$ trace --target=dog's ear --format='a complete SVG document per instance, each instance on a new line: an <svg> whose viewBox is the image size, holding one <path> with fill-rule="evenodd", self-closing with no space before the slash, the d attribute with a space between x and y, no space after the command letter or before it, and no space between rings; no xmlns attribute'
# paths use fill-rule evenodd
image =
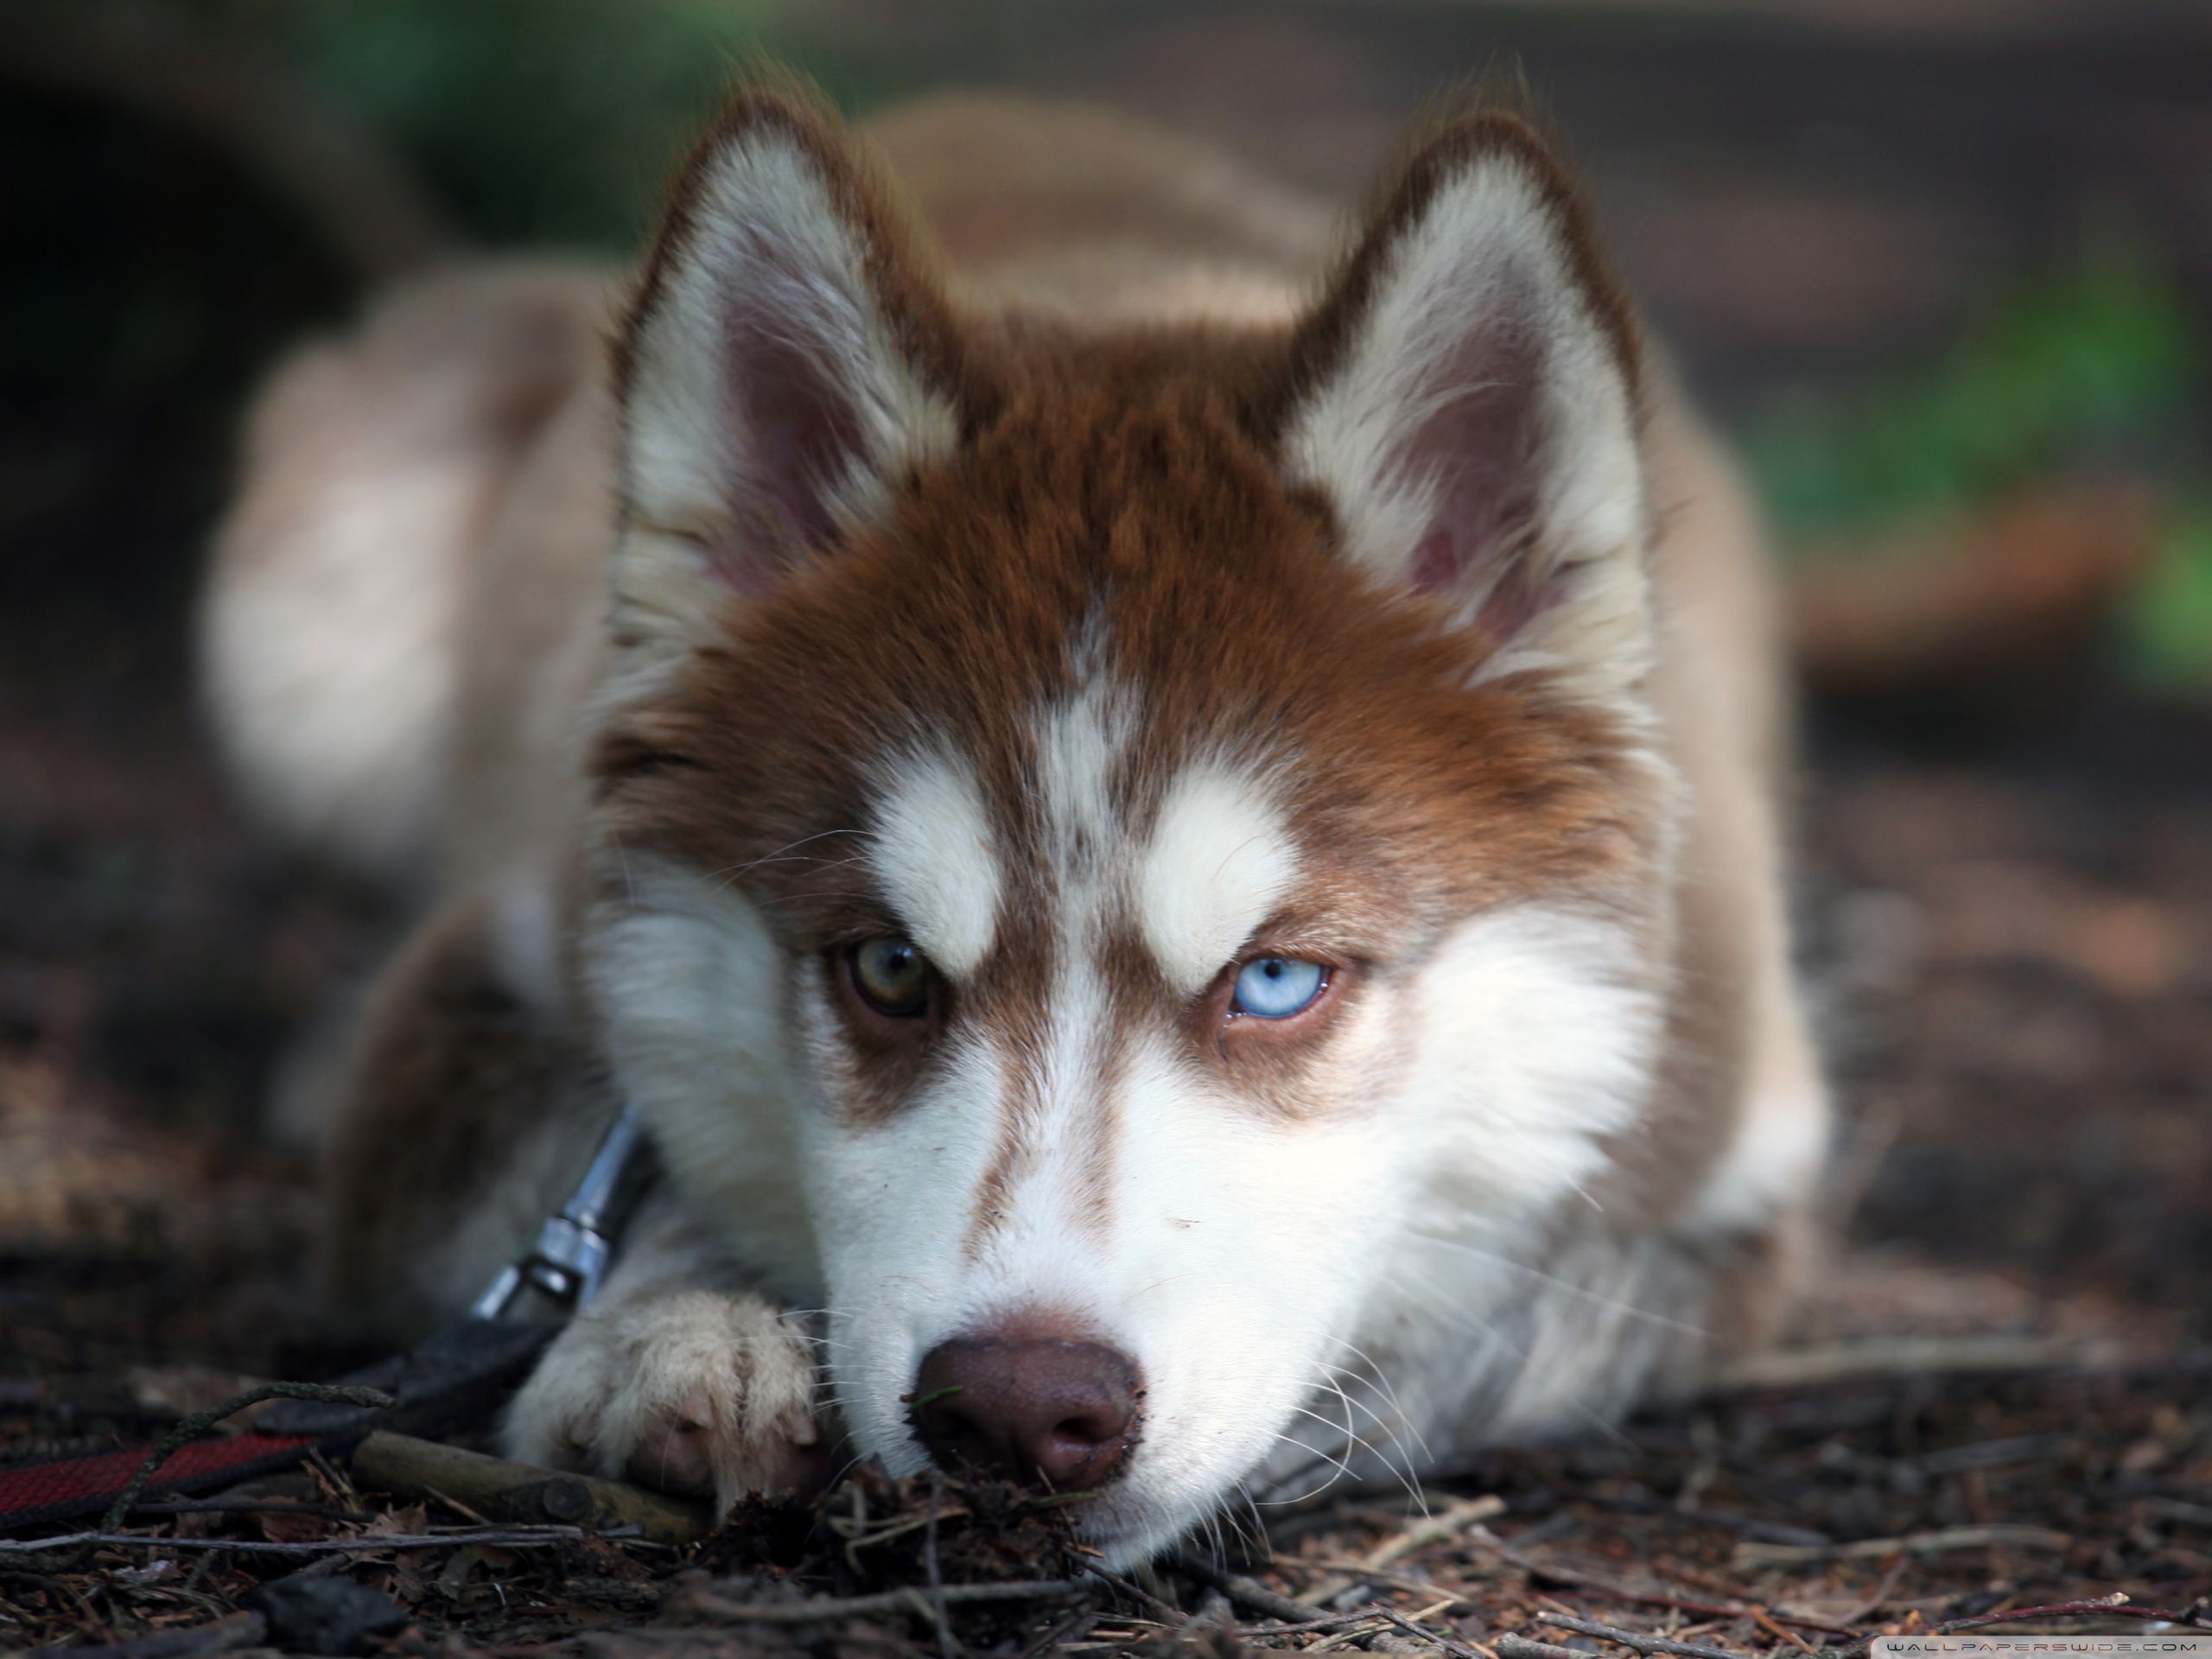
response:
<svg viewBox="0 0 2212 1659"><path fill-rule="evenodd" d="M798 92L769 88L741 95L686 166L620 345L623 540L616 567L614 624L619 644L653 658L684 651L732 595L766 595L795 565L883 517L898 481L913 467L950 452L957 438L957 343L939 285L883 188L830 116Z"/></svg>
<svg viewBox="0 0 2212 1659"><path fill-rule="evenodd" d="M1562 170L1532 130L1512 118L1487 114L1459 121L1412 152L1322 303L1294 340L1294 393L1282 439L1286 465L1297 482L1319 488L1338 518L1345 555L1390 582L1442 599L1457 625L1480 628L1494 647L1482 677L1541 664L1580 690L1605 696L1631 687L1648 666L1649 600L1643 556L1648 531L1638 417L1638 345L1626 308L1596 258L1585 216Z"/></svg>

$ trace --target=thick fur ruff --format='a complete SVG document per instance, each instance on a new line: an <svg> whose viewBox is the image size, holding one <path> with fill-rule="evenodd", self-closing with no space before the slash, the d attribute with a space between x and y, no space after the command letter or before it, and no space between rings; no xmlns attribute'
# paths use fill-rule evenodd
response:
<svg viewBox="0 0 2212 1659"><path fill-rule="evenodd" d="M389 302L357 339L303 358L271 391L207 606L212 702L253 796L295 832L435 897L372 1000L329 1112L336 1282L360 1311L419 1321L461 1303L573 1175L616 1098L642 1105L667 1174L599 1306L552 1349L508 1424L518 1453L736 1497L796 1478L837 1442L908 1472L928 1458L906 1410L923 1357L944 1343L1041 1330L1116 1351L1142 1380L1142 1429L1083 1524L1113 1561L1141 1559L1224 1505L1606 1420L1770 1330L1802 1257L1827 1108L1789 972L1774 799L1783 745L1774 634L1757 529L1733 470L1650 366L1567 178L1526 124L1476 114L1416 137L1332 265L1321 210L1211 154L1096 113L973 100L916 107L855 138L799 93L746 92L696 152L603 366L586 343L611 304L601 278L532 270L446 279ZM536 354L432 347L484 310L548 319ZM1259 969L1316 988L1287 1013L1247 1001ZM868 965L881 947L919 988L886 1002Z"/></svg>

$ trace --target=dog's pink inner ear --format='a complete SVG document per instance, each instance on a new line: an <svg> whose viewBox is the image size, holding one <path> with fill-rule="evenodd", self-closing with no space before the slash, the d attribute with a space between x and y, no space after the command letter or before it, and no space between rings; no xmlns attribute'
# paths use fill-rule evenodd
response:
<svg viewBox="0 0 2212 1659"><path fill-rule="evenodd" d="M1481 624L1501 638L1518 630L1549 604L1542 582L1526 580L1522 555L1535 533L1541 482L1544 362L1541 343L1508 296L1498 294L1499 305L1486 316L1471 319L1456 341L1427 365L1412 403L1424 411L1412 421L1393 460L1399 484L1429 493L1428 518L1403 568L1403 580L1416 591L1442 595L1482 594Z"/></svg>
<svg viewBox="0 0 2212 1659"><path fill-rule="evenodd" d="M765 593L794 560L829 542L836 529L830 496L862 460L863 436L851 389L840 385L822 350L811 349L792 318L754 304L740 304L729 315L727 354L738 454L731 458L734 488L746 499L734 516L735 543L716 550L713 567L720 578L749 597Z"/></svg>

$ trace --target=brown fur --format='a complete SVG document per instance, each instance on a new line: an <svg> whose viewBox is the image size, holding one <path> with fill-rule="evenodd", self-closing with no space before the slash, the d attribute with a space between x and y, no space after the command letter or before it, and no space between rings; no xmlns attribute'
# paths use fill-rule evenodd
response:
<svg viewBox="0 0 2212 1659"><path fill-rule="evenodd" d="M322 1238L325 1277L335 1308L371 1322L416 1324L437 1311L438 1300L394 1268L436 1249L454 1211L480 1203L531 1130L597 1079L589 1055L539 1019L506 984L491 963L482 906L467 902L442 911L390 966L358 1026L355 1065L346 1083L355 1098L375 1108L346 1114L328 1149L330 1209Z"/></svg>

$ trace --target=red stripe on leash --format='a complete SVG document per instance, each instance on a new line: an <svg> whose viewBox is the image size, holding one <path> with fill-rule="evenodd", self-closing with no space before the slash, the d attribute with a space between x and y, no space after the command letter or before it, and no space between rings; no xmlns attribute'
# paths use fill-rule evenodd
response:
<svg viewBox="0 0 2212 1659"><path fill-rule="evenodd" d="M150 1448L141 1447L0 1471L0 1531L100 1510L122 1491L148 1455ZM188 1444L169 1455L149 1484L145 1496L205 1491L296 1463L316 1443L313 1436L241 1435Z"/></svg>

